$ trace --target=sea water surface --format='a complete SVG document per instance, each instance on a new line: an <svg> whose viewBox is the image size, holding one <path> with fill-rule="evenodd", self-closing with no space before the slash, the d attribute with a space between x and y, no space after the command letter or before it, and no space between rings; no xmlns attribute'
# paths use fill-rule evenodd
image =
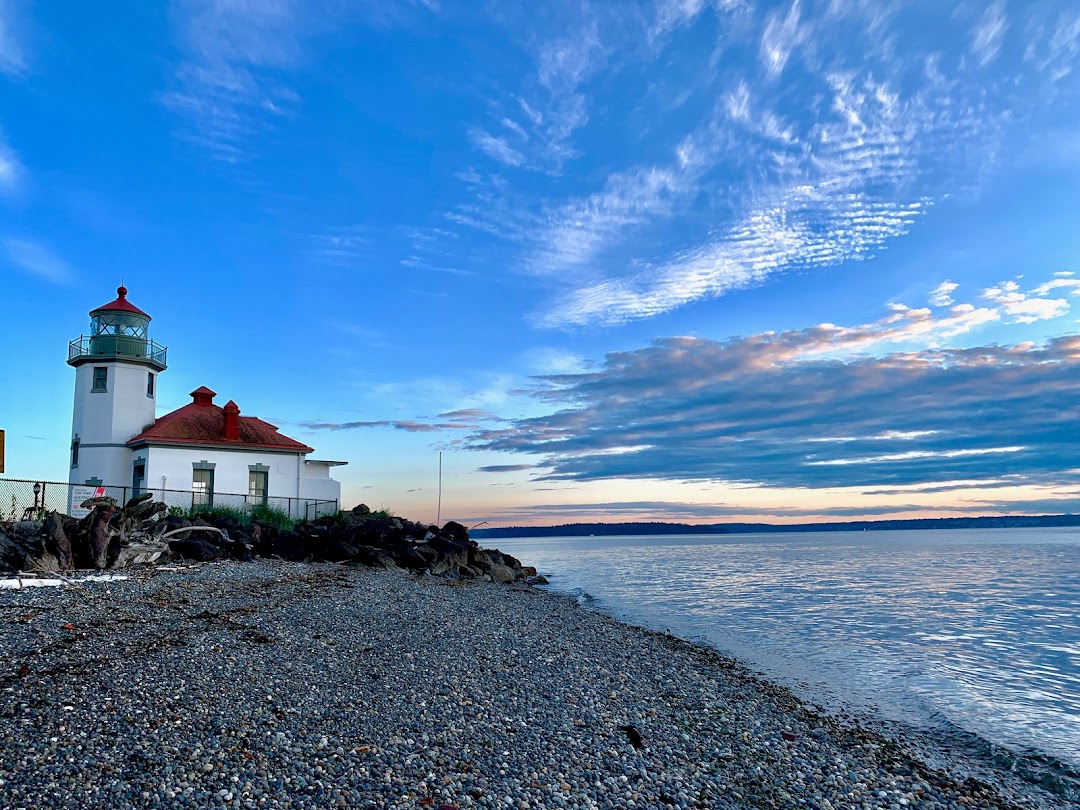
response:
<svg viewBox="0 0 1080 810"><path fill-rule="evenodd" d="M596 607L624 620L702 642L728 652L792 686L805 697L835 701L925 729L957 728L1022 754L1049 754L1073 769L1080 768L1080 530L1055 528L927 531L875 531L777 534L487 539L484 543L515 555L551 578L551 589L592 598Z"/></svg>

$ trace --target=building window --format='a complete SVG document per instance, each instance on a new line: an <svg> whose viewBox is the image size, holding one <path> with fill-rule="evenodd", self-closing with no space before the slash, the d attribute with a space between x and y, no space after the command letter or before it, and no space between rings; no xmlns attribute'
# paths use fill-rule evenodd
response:
<svg viewBox="0 0 1080 810"><path fill-rule="evenodd" d="M192 493L193 497L193 505L200 505L213 506L213 491L214 471L211 469L195 469L193 472Z"/></svg>
<svg viewBox="0 0 1080 810"><path fill-rule="evenodd" d="M93 383L92 392L107 392L108 367L94 367L93 372Z"/></svg>
<svg viewBox="0 0 1080 810"><path fill-rule="evenodd" d="M249 502L264 505L266 505L268 500L268 472L264 471L249 471Z"/></svg>
<svg viewBox="0 0 1080 810"><path fill-rule="evenodd" d="M77 434L71 445L71 468L78 468L79 458L79 450L80 440Z"/></svg>
<svg viewBox="0 0 1080 810"><path fill-rule="evenodd" d="M155 375L151 372L148 372L147 379L147 384L146 395L149 399L154 397Z"/></svg>

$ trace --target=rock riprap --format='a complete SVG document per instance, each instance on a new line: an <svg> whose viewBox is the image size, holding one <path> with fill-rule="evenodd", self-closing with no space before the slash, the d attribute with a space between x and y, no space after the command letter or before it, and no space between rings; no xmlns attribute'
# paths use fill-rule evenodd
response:
<svg viewBox="0 0 1080 810"><path fill-rule="evenodd" d="M478 578L507 584L537 575L535 569L523 566L519 560L496 549L483 549L470 538L466 527L452 520L441 527L374 512L362 504L347 512L299 523L288 529L256 520L244 522L234 517L209 514L193 519L168 514L165 506L146 494L120 507L109 497L83 503L92 511L80 520L53 511L43 520L0 525L0 566L6 570L44 573L80 569L114 569L175 559L203 562L225 558L247 561L262 557L298 562L331 562L406 570L454 579Z"/></svg>

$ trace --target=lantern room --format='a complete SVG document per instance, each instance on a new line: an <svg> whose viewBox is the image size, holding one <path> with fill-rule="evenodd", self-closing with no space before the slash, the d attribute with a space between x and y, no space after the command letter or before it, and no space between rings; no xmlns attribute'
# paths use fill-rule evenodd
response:
<svg viewBox="0 0 1080 810"><path fill-rule="evenodd" d="M100 361L104 359L126 360L149 365L162 372L166 367L166 348L157 344L148 337L148 328L151 317L126 299L128 290L123 286L119 286L116 300L90 311L90 334L72 340L69 344L69 364L75 366L88 361Z"/></svg>

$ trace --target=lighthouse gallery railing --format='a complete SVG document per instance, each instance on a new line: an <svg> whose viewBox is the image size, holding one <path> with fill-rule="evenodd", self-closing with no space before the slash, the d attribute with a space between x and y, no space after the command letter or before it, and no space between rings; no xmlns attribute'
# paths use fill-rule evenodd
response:
<svg viewBox="0 0 1080 810"><path fill-rule="evenodd" d="M151 339L119 335L97 335L93 336L81 336L70 341L68 362L84 357L91 358L126 358L146 360L163 367L167 365L166 360L167 348Z"/></svg>

